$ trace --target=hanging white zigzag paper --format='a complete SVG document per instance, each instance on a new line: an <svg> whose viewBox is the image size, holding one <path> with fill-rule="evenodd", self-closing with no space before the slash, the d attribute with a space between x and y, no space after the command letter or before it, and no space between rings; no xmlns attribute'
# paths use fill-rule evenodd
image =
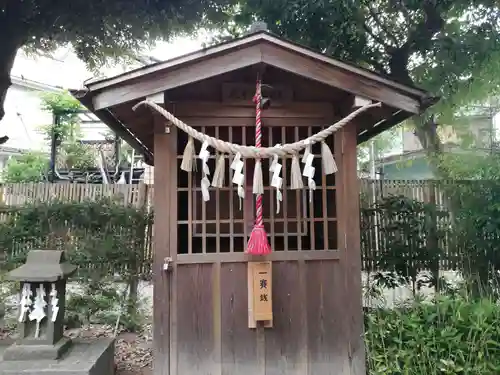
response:
<svg viewBox="0 0 500 375"><path fill-rule="evenodd" d="M29 283L24 283L23 286L21 294L20 303L20 315L18 321L21 323L26 321L27 317L27 315L30 311L32 305L32 301L31 296L32 298L31 284Z"/></svg>
<svg viewBox="0 0 500 375"><path fill-rule="evenodd" d="M315 169L312 165L314 158L314 154L311 153L311 147L310 142L305 143L308 145L306 148L302 159L302 163L305 163L302 175L308 178L309 198L310 202L312 202L313 192L316 188L316 184L314 178Z"/></svg>
<svg viewBox="0 0 500 375"><path fill-rule="evenodd" d="M51 320L52 322L56 322L59 310L59 306L58 304L59 302L58 295L55 283L52 283L51 288L50 294L49 294L51 298L51 307L52 313Z"/></svg>
<svg viewBox="0 0 500 375"><path fill-rule="evenodd" d="M279 162L279 158L278 155L274 155L273 160L270 166L269 170L273 173L271 181L271 186L276 188L276 197L277 207L276 214L278 214L280 210L280 203L283 199L281 190L282 186L283 180L280 176L282 166ZM276 147L280 147L280 144L277 144Z"/></svg>
<svg viewBox="0 0 500 375"><path fill-rule="evenodd" d="M203 165L202 169L203 177L201 181L201 188L203 199L205 202L210 200L209 188L210 184L208 177L210 175L210 171L207 163L210 156L210 152L207 149L209 145L205 140L202 145L199 155L199 158L203 161Z"/></svg>
<svg viewBox="0 0 500 375"><path fill-rule="evenodd" d="M244 163L241 159L241 154L237 153L234 158L233 162L232 162L230 167L234 172L232 182L238 186L237 193L239 197L239 209L242 210L242 201L245 197L245 191L243 187L244 181L244 177L243 173Z"/></svg>
<svg viewBox="0 0 500 375"><path fill-rule="evenodd" d="M45 295L46 295L44 287L40 283L40 286L36 289L36 293L34 302L34 306L29 316L30 321L36 320L35 337L37 339L40 335L40 324L42 320L46 317L45 309L48 303L45 300Z"/></svg>

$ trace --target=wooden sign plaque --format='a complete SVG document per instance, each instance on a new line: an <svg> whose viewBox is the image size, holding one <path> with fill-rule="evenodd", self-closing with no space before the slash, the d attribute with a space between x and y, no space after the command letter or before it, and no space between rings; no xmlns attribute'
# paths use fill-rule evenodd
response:
<svg viewBox="0 0 500 375"><path fill-rule="evenodd" d="M272 299L272 265L270 261L265 261L261 262L248 262L248 295L249 317L249 328L257 328L257 322L263 322L265 327L270 328L273 324Z"/></svg>

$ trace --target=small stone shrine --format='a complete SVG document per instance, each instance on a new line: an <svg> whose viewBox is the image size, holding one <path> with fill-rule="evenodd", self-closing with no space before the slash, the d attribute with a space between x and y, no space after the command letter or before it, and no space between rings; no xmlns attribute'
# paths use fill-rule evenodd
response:
<svg viewBox="0 0 500 375"><path fill-rule="evenodd" d="M114 370L114 339L102 339L89 341L73 340L64 336L64 322L66 295L66 285L68 277L75 273L76 267L65 260L64 252L55 250L32 250L28 254L25 264L9 273L9 280L20 282L21 291L19 300L18 323L18 339L8 347L0 345L0 374L36 374L41 373L111 375Z"/></svg>

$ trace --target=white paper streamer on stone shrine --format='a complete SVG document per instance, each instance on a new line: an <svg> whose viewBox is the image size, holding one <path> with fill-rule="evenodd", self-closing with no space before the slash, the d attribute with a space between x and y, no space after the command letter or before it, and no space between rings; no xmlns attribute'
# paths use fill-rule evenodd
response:
<svg viewBox="0 0 500 375"><path fill-rule="evenodd" d="M52 313L51 320L52 322L56 322L59 310L58 302L59 304L59 302L57 290L55 283L52 283L51 288L50 296L51 298L50 300Z"/></svg>
<svg viewBox="0 0 500 375"><path fill-rule="evenodd" d="M43 285L39 284L41 285L36 289L36 293L34 301L34 306L29 316L30 321L36 320L35 338L38 338L40 335L40 324L42 320L46 317L45 309L47 305L47 303L45 299L46 295Z"/></svg>
<svg viewBox="0 0 500 375"><path fill-rule="evenodd" d="M32 303L32 301L31 296L32 298L31 284L29 283L24 283L23 286L21 294L20 303L20 313L18 321L21 323L26 321L26 320L31 309Z"/></svg>

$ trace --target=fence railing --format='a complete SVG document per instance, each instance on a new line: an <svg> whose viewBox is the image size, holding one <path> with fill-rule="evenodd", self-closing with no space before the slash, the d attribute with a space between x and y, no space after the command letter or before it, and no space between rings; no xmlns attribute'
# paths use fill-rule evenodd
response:
<svg viewBox="0 0 500 375"><path fill-rule="evenodd" d="M64 201L75 201L80 202L85 200L89 200L93 201L105 197L112 197L123 202L124 205L132 205L136 207L150 207L152 202L153 188L151 185L141 184L134 184L130 185L122 184L61 184L39 183L27 183L23 184L6 184L0 185L0 203L6 206L13 206L20 205L36 201L41 201L45 202L51 200L56 199Z"/></svg>
<svg viewBox="0 0 500 375"><path fill-rule="evenodd" d="M66 201L76 201L97 200L104 197L111 197L127 206L131 205L151 212L153 204L153 186L144 184L132 185L56 184L29 184L8 184L0 185L0 201L3 206L11 207L37 201L47 201L55 199ZM405 181L377 180L361 179L360 184L360 196L362 208L372 207L373 203L392 195L401 195L414 200L434 204L440 209L446 209L448 205L445 191L458 182L451 181ZM384 233L380 229L384 219L375 215L370 216L362 215L362 244L363 268L367 270L374 270L380 247L385 243ZM441 262L441 267L450 268L454 266L453 254L449 254L448 241L446 236L438 241L444 255ZM150 262L152 258L152 241L153 231L152 226L147 228L144 234L144 260ZM443 227L450 226L450 217L440 217L437 222L438 226ZM4 212L0 214L0 222L6 220L8 214Z"/></svg>

